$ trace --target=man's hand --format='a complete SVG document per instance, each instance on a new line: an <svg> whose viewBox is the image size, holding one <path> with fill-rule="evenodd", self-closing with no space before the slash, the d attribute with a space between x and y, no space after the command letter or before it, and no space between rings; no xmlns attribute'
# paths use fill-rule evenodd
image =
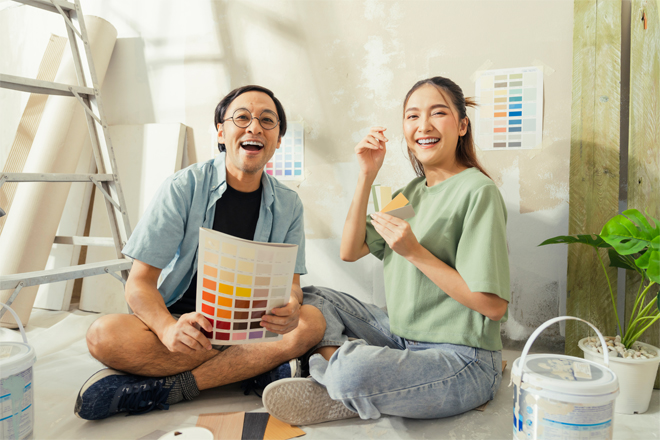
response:
<svg viewBox="0 0 660 440"><path fill-rule="evenodd" d="M212 346L210 342L206 337L198 328L202 328L209 333L213 329L211 324L202 314L195 312L182 315L178 320L167 327L161 339L163 344L172 352L189 353L193 353L199 350L211 350Z"/></svg>
<svg viewBox="0 0 660 440"><path fill-rule="evenodd" d="M268 331L279 334L285 334L293 330L298 326L299 318L299 313L301 305L295 295L291 295L289 303L282 307L272 309L272 315L265 315L262 317L261 326L266 328Z"/></svg>

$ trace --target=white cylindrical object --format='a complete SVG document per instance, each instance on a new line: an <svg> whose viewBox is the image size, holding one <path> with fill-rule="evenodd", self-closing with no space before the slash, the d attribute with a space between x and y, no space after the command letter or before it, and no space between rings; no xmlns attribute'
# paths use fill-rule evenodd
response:
<svg viewBox="0 0 660 440"><path fill-rule="evenodd" d="M0 438L10 440L20 440L32 438L34 423L34 401L33 366L36 360L35 349L28 344L27 338L23 327L19 326L23 342L0 342ZM0 310L6 307L10 315L15 315L15 311L0 302Z"/></svg>
<svg viewBox="0 0 660 440"><path fill-rule="evenodd" d="M647 359L633 359L610 356L609 368L618 376L620 387L620 393L616 401L615 412L623 414L641 414L647 412L652 395L653 386L660 362L660 349L654 346L639 341L635 342L650 352L656 353L655 357ZM584 358L602 364L602 354L590 350L585 344L587 338L582 338L578 344L584 353Z"/></svg>
<svg viewBox="0 0 660 440"><path fill-rule="evenodd" d="M71 183L20 183L0 239L0 276L41 270L45 268L68 195ZM76 169L85 140L89 135L85 114L82 104L72 97L50 96L44 110L41 122L24 168L25 173L74 173ZM99 87L103 81L117 37L117 31L109 22L98 17L86 16L85 21ZM33 286L22 289L12 306L25 325L28 320L39 286ZM54 82L68 84L78 84L70 49L66 53ZM4 327L16 328L16 324L11 316L5 313L0 324ZM14 291L0 291L0 301L6 301ZM79 42L79 47L82 52L85 47Z"/></svg>
<svg viewBox="0 0 660 440"><path fill-rule="evenodd" d="M551 324L568 319L585 322L595 330L602 343L605 342L601 334L591 323L575 317L565 316L552 319L540 326L529 338L520 357L514 361L511 373L511 381L514 385L513 440L539 439L544 440L567 438L587 438L597 440L607 440L612 439L615 401L620 391L616 374L608 368L599 364L608 364L608 353L598 354L600 363L565 355L549 354L541 354L527 355L536 337Z"/></svg>

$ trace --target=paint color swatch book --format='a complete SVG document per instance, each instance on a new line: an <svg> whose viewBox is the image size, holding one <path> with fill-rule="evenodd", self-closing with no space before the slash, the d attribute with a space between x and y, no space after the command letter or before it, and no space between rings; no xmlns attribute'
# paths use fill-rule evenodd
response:
<svg viewBox="0 0 660 440"><path fill-rule="evenodd" d="M282 336L268 331L260 325L262 316L273 309L287 304L291 291L298 246L294 244L264 243L245 240L205 228L200 228L196 310L207 318L213 327L212 332L203 332L213 345L232 345L281 340Z"/></svg>
<svg viewBox="0 0 660 440"><path fill-rule="evenodd" d="M375 211L385 213L401 219L405 219L413 217L415 214L413 207L409 203L408 199L400 192L393 200L392 198L392 192L390 187L383 186L376 184L372 186L372 198L375 210Z"/></svg>

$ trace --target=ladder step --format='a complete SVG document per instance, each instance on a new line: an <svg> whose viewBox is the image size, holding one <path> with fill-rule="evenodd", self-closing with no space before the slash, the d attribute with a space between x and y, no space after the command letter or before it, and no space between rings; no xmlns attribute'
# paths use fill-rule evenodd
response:
<svg viewBox="0 0 660 440"><path fill-rule="evenodd" d="M119 259L101 262L85 264L81 265L49 270L30 272L0 277L0 290L15 289L21 283L26 287L80 278L125 270L129 270L132 265L132 261L127 259Z"/></svg>
<svg viewBox="0 0 660 440"><path fill-rule="evenodd" d="M57 9L53 4L54 3L58 4L64 11L75 11L75 5L69 2L61 0L13 0L15 1L30 6L56 13L60 13Z"/></svg>
<svg viewBox="0 0 660 440"><path fill-rule="evenodd" d="M113 238L109 237L95 237L73 236L56 236L54 240L54 244L62 244L82 246L93 246L114 247L114 242Z"/></svg>
<svg viewBox="0 0 660 440"><path fill-rule="evenodd" d="M76 91L79 95L87 95L93 97L95 96L94 89L87 87L77 86L51 82L5 74L0 74L0 88L6 88L30 93L54 95L67 96L74 96L70 89L71 88Z"/></svg>
<svg viewBox="0 0 660 440"><path fill-rule="evenodd" d="M0 173L0 181L5 182L91 182L91 177L94 177L98 181L115 181L113 174L73 174L51 173Z"/></svg>

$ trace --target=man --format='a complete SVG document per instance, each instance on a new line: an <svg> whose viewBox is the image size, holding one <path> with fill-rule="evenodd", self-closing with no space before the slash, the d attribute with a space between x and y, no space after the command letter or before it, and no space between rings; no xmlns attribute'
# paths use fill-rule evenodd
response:
<svg viewBox="0 0 660 440"><path fill-rule="evenodd" d="M299 374L287 361L303 355L321 340L325 327L321 313L313 306L301 306L303 297L300 285L300 275L305 273L303 215L302 203L296 193L262 171L279 146L286 129L286 118L283 107L271 91L259 86L245 86L230 92L216 107L215 116L220 154L213 160L191 166L173 175L163 184L123 250L134 261L125 290L126 299L134 314L108 315L100 318L89 329L87 339L90 354L109 367L94 374L83 386L78 396L74 411L79 417L90 420L101 419L119 412L142 413L156 408L167 409L170 404L194 398L202 390L244 380L272 370L262 382ZM298 244L298 251L292 289L288 304L263 317L260 324L271 332L285 335L280 341L213 348L201 330L212 331L211 323L202 315L195 312L199 227L212 228L231 235L257 241Z"/></svg>

